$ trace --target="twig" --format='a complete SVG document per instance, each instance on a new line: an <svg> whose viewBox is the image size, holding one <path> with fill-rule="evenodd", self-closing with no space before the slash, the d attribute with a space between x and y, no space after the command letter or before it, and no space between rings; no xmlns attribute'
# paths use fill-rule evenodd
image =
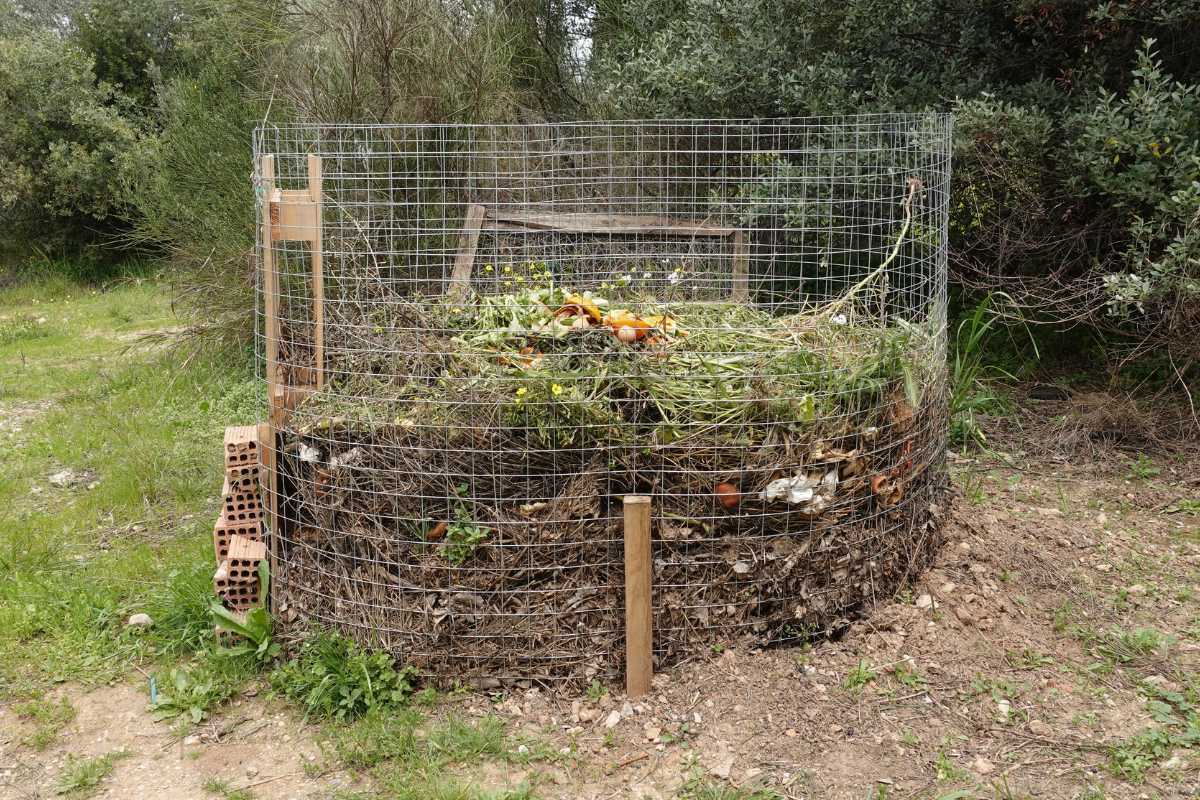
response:
<svg viewBox="0 0 1200 800"><path fill-rule="evenodd" d="M919 178L909 177L907 183L907 193L901 204L904 212L904 221L890 253L879 266L847 291L839 298L828 305L818 316L829 317L838 312L845 304L851 300L865 287L878 278L895 259L898 255L901 247L910 227L912 219L912 203L916 193L923 187Z"/></svg>
<svg viewBox="0 0 1200 800"><path fill-rule="evenodd" d="M649 754L645 751L629 757L614 765L609 769L609 773L622 769L630 765L649 758Z"/></svg>

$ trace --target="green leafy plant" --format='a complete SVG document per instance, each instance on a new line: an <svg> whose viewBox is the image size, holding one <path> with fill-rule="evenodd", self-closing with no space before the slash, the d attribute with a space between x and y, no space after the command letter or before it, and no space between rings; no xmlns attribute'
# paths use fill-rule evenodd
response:
<svg viewBox="0 0 1200 800"><path fill-rule="evenodd" d="M341 720L355 719L375 708L394 708L405 704L412 693L416 670L408 665L397 669L391 656L384 652L365 651L348 639L328 633L320 633L307 640L295 658L275 670L270 677L271 686L281 694L298 702L304 707L306 718L311 716Z"/></svg>
<svg viewBox="0 0 1200 800"><path fill-rule="evenodd" d="M868 684L872 682L878 677L878 673L873 669L870 663L867 659L860 659L857 665L850 670L844 683L844 687L852 693L859 693Z"/></svg>
<svg viewBox="0 0 1200 800"><path fill-rule="evenodd" d="M1156 465L1149 457L1144 454L1139 454L1135 461L1131 462L1127 479L1149 480L1161 474L1161 468Z"/></svg>
<svg viewBox="0 0 1200 800"><path fill-rule="evenodd" d="M151 711L159 720L182 718L193 724L197 724L205 719L211 709L235 695L250 673L242 661L210 654L207 658L192 664L173 668L167 673L165 681L155 681L157 693L152 702Z"/></svg>
<svg viewBox="0 0 1200 800"><path fill-rule="evenodd" d="M454 513L455 519L449 524L446 530L446 543L443 548L443 553L447 561L456 566L460 566L464 563L474 554L476 547L486 539L490 532L487 528L477 525L466 507L458 505Z"/></svg>

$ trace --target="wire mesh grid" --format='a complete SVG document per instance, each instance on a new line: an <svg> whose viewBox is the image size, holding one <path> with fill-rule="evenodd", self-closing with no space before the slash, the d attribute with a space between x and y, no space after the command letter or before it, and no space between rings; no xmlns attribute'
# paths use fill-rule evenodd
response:
<svg viewBox="0 0 1200 800"><path fill-rule="evenodd" d="M619 674L624 642L621 497L635 493L652 497L654 658L661 668L720 641L786 642L837 629L920 570L937 544L938 495L944 484L946 247L951 119L944 114L770 120L696 120L517 125L297 125L256 130L255 156L271 155L276 187L308 187L310 155L320 156L319 261L314 269L313 242L267 240L271 280L260 279L260 357L266 380L297 391L280 394L275 590L287 614L340 629L447 680L587 680ZM260 158L256 158L260 233L271 209Z"/></svg>

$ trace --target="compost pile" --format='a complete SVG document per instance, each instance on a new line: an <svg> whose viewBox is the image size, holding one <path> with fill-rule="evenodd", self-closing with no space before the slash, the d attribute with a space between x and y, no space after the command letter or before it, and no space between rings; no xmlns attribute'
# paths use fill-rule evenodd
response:
<svg viewBox="0 0 1200 800"><path fill-rule="evenodd" d="M279 592L300 616L334 624L444 679L586 680L613 675L622 664L622 495L638 493L654 499L655 656L661 668L713 643L748 637L769 643L829 632L922 568L936 546L937 497L943 483L944 382L937 320L914 325L883 316L868 298L849 295L820 307L765 310L726 301L672 301L670 291L629 280L590 291L555 284L548 268L535 262L515 270L504 294L381 298L367 304L335 304L327 321L328 384L298 405L284 434L281 468L288 496L280 545Z"/></svg>

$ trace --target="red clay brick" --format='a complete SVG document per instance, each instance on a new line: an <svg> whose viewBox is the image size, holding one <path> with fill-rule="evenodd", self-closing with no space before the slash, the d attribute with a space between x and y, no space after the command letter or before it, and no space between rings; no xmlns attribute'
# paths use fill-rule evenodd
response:
<svg viewBox="0 0 1200 800"><path fill-rule="evenodd" d="M258 518L251 520L241 521L229 519L223 509L221 514L214 527L213 535L215 559L219 563L229 558L231 541L235 535L259 543L264 542L262 518Z"/></svg>

